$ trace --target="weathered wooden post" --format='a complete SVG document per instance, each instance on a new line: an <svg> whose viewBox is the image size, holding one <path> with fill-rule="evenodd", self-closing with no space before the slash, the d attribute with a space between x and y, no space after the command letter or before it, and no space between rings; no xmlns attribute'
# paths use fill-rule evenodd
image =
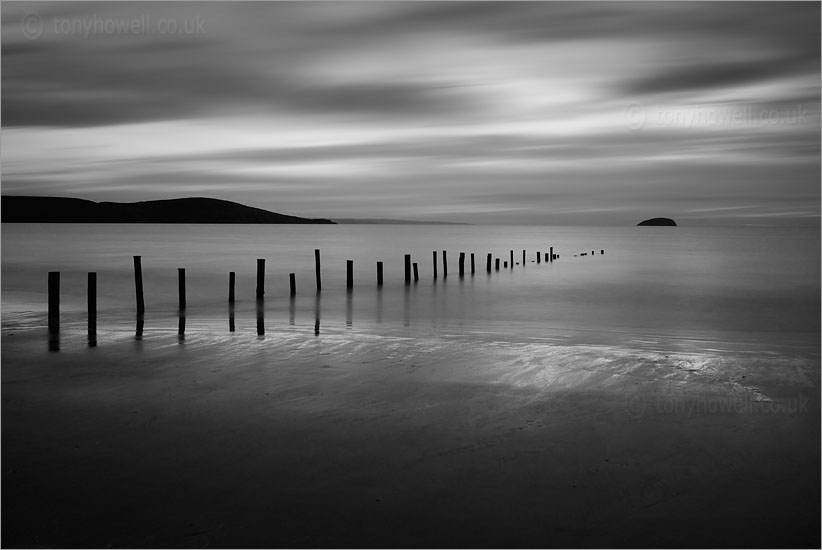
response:
<svg viewBox="0 0 822 550"><path fill-rule="evenodd" d="M471 274L474 275L475 271L475 257L474 253L471 253L470 255L471 269Z"/></svg>
<svg viewBox="0 0 822 550"><path fill-rule="evenodd" d="M437 251L433 251L433 278L437 280Z"/></svg>
<svg viewBox="0 0 822 550"><path fill-rule="evenodd" d="M383 262L378 260L377 265L377 285L382 287L383 283Z"/></svg>
<svg viewBox="0 0 822 550"><path fill-rule="evenodd" d="M458 262L458 268L460 278L464 277L464 272L465 254L464 252L460 252Z"/></svg>
<svg viewBox="0 0 822 550"><path fill-rule="evenodd" d="M256 310L257 335L262 337L265 333L264 318L264 309L263 305L258 303Z"/></svg>
<svg viewBox="0 0 822 550"><path fill-rule="evenodd" d="M346 275L346 288L350 291L353 287L353 260L347 260Z"/></svg>
<svg viewBox="0 0 822 550"><path fill-rule="evenodd" d="M489 253L487 254L487 258L486 267L487 273L491 273L492 259L492 255L493 254Z"/></svg>
<svg viewBox="0 0 822 550"><path fill-rule="evenodd" d="M553 246L551 246L550 249L550 258L552 262L554 259Z"/></svg>
<svg viewBox="0 0 822 550"><path fill-rule="evenodd" d="M417 283L419 280L418 266L417 262L414 262L413 265L414 282Z"/></svg>
<svg viewBox="0 0 822 550"><path fill-rule="evenodd" d="M542 252L538 251L536 253L536 263L539 264L541 263L541 253Z"/></svg>
<svg viewBox="0 0 822 550"><path fill-rule="evenodd" d="M315 264L316 282L317 292L319 293L321 290L321 270L320 253L320 249L315 249Z"/></svg>
<svg viewBox="0 0 822 550"><path fill-rule="evenodd" d="M601 250L601 255L604 255L604 249Z"/></svg>
<svg viewBox="0 0 822 550"><path fill-rule="evenodd" d="M405 284L410 286L411 278L411 254L404 254L404 266Z"/></svg>
<svg viewBox="0 0 822 550"><path fill-rule="evenodd" d="M292 297L296 295L296 278L295 273L289 273L290 292L290 296L292 296Z"/></svg>
<svg viewBox="0 0 822 550"><path fill-rule="evenodd" d="M526 250L523 250L522 253L522 265L524 266L526 262Z"/></svg>
<svg viewBox="0 0 822 550"><path fill-rule="evenodd" d="M178 322L178 339L182 341L184 339L185 329L186 318L183 312L181 311Z"/></svg>
<svg viewBox="0 0 822 550"><path fill-rule="evenodd" d="M447 278L447 254L445 250L442 251L443 263L443 278Z"/></svg>
<svg viewBox="0 0 822 550"><path fill-rule="evenodd" d="M513 269L514 263L514 251L512 250L510 250L510 265L511 269ZM507 265L506 266L507 268Z"/></svg>
<svg viewBox="0 0 822 550"><path fill-rule="evenodd" d="M178 268L178 298L179 310L186 310L186 295L185 272L185 268Z"/></svg>
<svg viewBox="0 0 822 550"><path fill-rule="evenodd" d="M229 307L229 331L231 332L235 332L235 312L233 302Z"/></svg>
<svg viewBox="0 0 822 550"><path fill-rule="evenodd" d="M92 347L96 346L97 303L96 282L97 272L88 272L88 290L87 294L88 316L88 338L89 346Z"/></svg>
<svg viewBox="0 0 822 550"><path fill-rule="evenodd" d="M60 293L60 272L48 272L48 329L49 333L58 333L60 324L59 319Z"/></svg>
<svg viewBox="0 0 822 550"><path fill-rule="evenodd" d="M499 258L495 258L495 270L498 271L499 271L500 267L500 260Z"/></svg>
<svg viewBox="0 0 822 550"><path fill-rule="evenodd" d="M135 283L136 298L137 314L140 315L144 314L145 310L141 264L141 256L134 256L133 259L134 263Z"/></svg>
<svg viewBox="0 0 822 550"><path fill-rule="evenodd" d="M508 261L504 261L504 265L503 267L507 269L508 267Z"/></svg>
<svg viewBox="0 0 822 550"><path fill-rule="evenodd" d="M264 297L264 290L265 268L265 259L257 259L257 271L256 294L256 299L261 301Z"/></svg>
<svg viewBox="0 0 822 550"><path fill-rule="evenodd" d="M235 272L229 272L229 287L228 302L232 305L235 301L235 278L236 280Z"/></svg>

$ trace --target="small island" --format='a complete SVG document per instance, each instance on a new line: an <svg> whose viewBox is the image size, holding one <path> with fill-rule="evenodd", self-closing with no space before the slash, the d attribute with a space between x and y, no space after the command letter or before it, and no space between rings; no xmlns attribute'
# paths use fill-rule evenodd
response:
<svg viewBox="0 0 822 550"><path fill-rule="evenodd" d="M637 226L677 226L676 222L669 218L657 217L659 218L655 218L644 220L637 224Z"/></svg>

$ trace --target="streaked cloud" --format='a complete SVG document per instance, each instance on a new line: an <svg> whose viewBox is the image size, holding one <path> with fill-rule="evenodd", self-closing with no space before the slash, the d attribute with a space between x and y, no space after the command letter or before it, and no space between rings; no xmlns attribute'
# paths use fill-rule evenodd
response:
<svg viewBox="0 0 822 550"><path fill-rule="evenodd" d="M99 3L3 3L2 7L2 193L77 196L98 200L136 200L205 194L303 216L444 218L477 223L634 223L638 218L663 215L699 223L745 223L752 216L777 224L806 220L809 203L818 214L820 161L819 5L812 3L451 2ZM33 39L26 23L35 13L42 32ZM150 32L109 32L126 23ZM158 33L160 21L177 25L177 33Z"/></svg>

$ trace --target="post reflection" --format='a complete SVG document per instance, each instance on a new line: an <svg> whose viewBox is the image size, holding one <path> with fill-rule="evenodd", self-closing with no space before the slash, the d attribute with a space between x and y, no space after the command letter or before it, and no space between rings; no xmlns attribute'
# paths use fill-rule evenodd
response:
<svg viewBox="0 0 822 550"><path fill-rule="evenodd" d="M377 324L382 324L383 318L383 303L382 288L378 286L377 291L377 296L376 301L377 299L376 310L376 320Z"/></svg>
<svg viewBox="0 0 822 550"><path fill-rule="evenodd" d="M353 312L352 293L348 292L346 296L346 327L350 329L353 324Z"/></svg>
<svg viewBox="0 0 822 550"><path fill-rule="evenodd" d="M258 300L256 306L257 335L260 337L265 335L264 309L264 303L262 300Z"/></svg>
<svg viewBox="0 0 822 550"><path fill-rule="evenodd" d="M320 334L320 313L321 309L320 304L320 294L318 293L315 299L315 321L314 332L315 336Z"/></svg>
<svg viewBox="0 0 822 550"><path fill-rule="evenodd" d="M289 325L291 326L295 325L295 316L296 312L295 297L291 295L289 305Z"/></svg>
<svg viewBox="0 0 822 550"><path fill-rule="evenodd" d="M49 351L60 351L60 344L59 331L53 330L48 331L48 347Z"/></svg>
<svg viewBox="0 0 822 550"><path fill-rule="evenodd" d="M144 323L144 317L142 314L138 314L136 319L135 340L139 341L143 339Z"/></svg>

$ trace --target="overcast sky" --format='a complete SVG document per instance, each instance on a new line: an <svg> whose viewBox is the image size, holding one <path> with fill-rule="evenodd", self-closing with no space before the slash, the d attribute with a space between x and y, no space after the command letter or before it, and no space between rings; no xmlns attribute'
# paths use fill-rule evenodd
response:
<svg viewBox="0 0 822 550"><path fill-rule="evenodd" d="M306 3L2 3L2 193L128 201L193 196L222 198L284 213L314 217L374 217L490 223L629 225L648 217L669 216L684 225L820 223L820 3L690 3L326 2Z"/></svg>

